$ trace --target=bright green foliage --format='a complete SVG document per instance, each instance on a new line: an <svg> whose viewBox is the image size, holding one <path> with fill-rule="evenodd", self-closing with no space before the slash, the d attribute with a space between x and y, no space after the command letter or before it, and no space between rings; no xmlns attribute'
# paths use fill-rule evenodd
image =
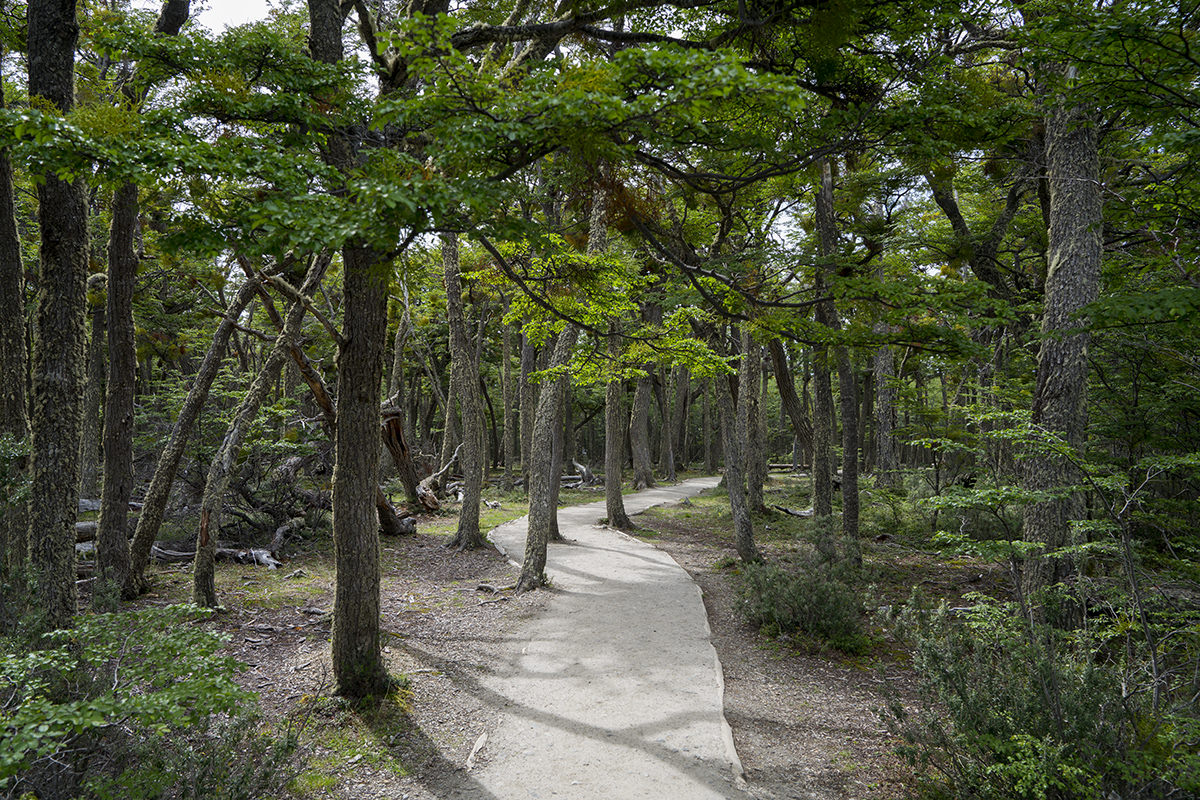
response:
<svg viewBox="0 0 1200 800"><path fill-rule="evenodd" d="M88 746L110 731L129 726L162 744L178 730L201 724L214 714L228 714L245 705L251 696L233 680L238 664L222 652L223 638L200 624L210 613L192 606L171 606L166 608L80 617L74 630L49 633L44 648L26 651L7 640L0 659L0 786L4 787L30 768L44 768L48 762L94 757Z"/></svg>

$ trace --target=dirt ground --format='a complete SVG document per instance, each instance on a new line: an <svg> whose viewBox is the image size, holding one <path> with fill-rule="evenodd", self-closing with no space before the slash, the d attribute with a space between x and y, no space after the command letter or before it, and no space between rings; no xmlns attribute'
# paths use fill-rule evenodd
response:
<svg viewBox="0 0 1200 800"><path fill-rule="evenodd" d="M408 800L465 797L472 751L499 715L477 689L475 678L497 667L512 637L548 602L547 593L511 594L518 571L493 549L458 554L445 549L446 536L422 531L415 536L384 540L382 599L386 655L391 672L406 676L408 690L383 708L363 712L332 698L328 650L333 571L327 557L298 555L278 571L223 565L220 590L228 611L219 617L237 657L248 665L242 681L257 693L269 721L303 720L302 749L308 765L292 783L298 796ZM733 614L733 573L722 567L733 553L725 542L667 516L655 517L653 543L669 552L700 584L726 683L725 710L753 797L821 799L902 797L904 775L880 718L886 670L903 681L902 669L825 653L797 653L762 636ZM186 566L164 570L157 596L168 599L191 584Z"/></svg>

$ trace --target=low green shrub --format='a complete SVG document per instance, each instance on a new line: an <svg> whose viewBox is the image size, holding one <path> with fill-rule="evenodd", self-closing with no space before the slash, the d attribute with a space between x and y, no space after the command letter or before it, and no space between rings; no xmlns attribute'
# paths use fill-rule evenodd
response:
<svg viewBox="0 0 1200 800"><path fill-rule="evenodd" d="M1194 708L1168 705L1137 679L1137 654L1110 647L1086 629L1063 630L1030 622L1017 605L975 596L971 609L924 608L917 599L890 620L894 633L911 648L921 696L917 711L911 711L893 699L887 719L905 742L900 752L920 773L925 797L991 800L1099 800L1118 797L1127 800L1200 796L1200 729Z"/></svg>
<svg viewBox="0 0 1200 800"><path fill-rule="evenodd" d="M740 576L738 609L745 619L771 636L799 634L827 643L837 649L850 654L862 654L869 648L870 642L865 632L861 614L862 602L853 588L842 576L834 563L812 552L801 551L786 568L772 564L746 564Z"/></svg>
<svg viewBox="0 0 1200 800"><path fill-rule="evenodd" d="M75 629L49 633L35 650L15 640L0 641L0 794L19 796L31 793L41 799L120 796L123 800L168 797L254 797L231 789L238 785L262 785L276 769L289 741L257 741L245 715L233 724L228 721L253 705L254 696L234 682L238 664L222 652L223 638L199 623L211 613L190 605L79 617ZM205 786L200 794L188 787Z"/></svg>

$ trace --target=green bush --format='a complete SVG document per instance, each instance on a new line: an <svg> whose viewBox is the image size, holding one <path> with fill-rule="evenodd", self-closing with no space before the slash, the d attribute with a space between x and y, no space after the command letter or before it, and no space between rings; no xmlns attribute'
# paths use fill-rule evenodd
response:
<svg viewBox="0 0 1200 800"><path fill-rule="evenodd" d="M869 648L869 640L865 633L861 613L862 603L853 588L837 574L839 570L830 562L813 553L804 553L786 568L770 564L746 564L741 573L737 608L746 620L772 636L800 634L828 643L837 649L850 654L861 654Z"/></svg>
<svg viewBox="0 0 1200 800"><path fill-rule="evenodd" d="M246 738L257 726L221 724L253 701L253 696L233 680L238 664L222 652L223 638L199 623L211 613L193 606L171 606L166 608L79 617L75 629L48 633L39 649L31 650L10 639L0 644L0 791L17 797L30 792L41 798L92 796L104 786L122 788L98 795L127 799L169 797L254 797L226 790L216 771L202 767L206 759L218 758L226 777L245 782L232 758L232 750L248 754L258 770L270 772L279 759L265 758L268 743ZM206 775L207 790L199 795L186 789L195 774ZM85 775L91 788L82 794Z"/></svg>
<svg viewBox="0 0 1200 800"><path fill-rule="evenodd" d="M925 796L987 800L1065 800L1119 797L1127 800L1199 796L1200 790L1200 755L1196 744L1200 730L1195 715L1179 707L1155 706L1152 691L1136 682L1136 653L1115 653L1085 629L1067 631L1030 623L1017 605L975 597L976 605L969 610L923 609L917 600L891 620L897 636L911 647L921 695L918 711L910 712L897 701L890 703L889 721L905 742L900 752L920 772Z"/></svg>

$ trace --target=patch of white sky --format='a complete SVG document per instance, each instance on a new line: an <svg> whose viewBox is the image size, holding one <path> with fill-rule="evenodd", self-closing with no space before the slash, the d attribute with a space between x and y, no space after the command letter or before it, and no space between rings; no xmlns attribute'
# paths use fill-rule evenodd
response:
<svg viewBox="0 0 1200 800"><path fill-rule="evenodd" d="M191 5L191 18L216 33L220 33L226 28L266 19L282 5L276 0L255 0L195 0ZM154 11L161 8L161 2L157 0L134 0L133 7L140 9Z"/></svg>

